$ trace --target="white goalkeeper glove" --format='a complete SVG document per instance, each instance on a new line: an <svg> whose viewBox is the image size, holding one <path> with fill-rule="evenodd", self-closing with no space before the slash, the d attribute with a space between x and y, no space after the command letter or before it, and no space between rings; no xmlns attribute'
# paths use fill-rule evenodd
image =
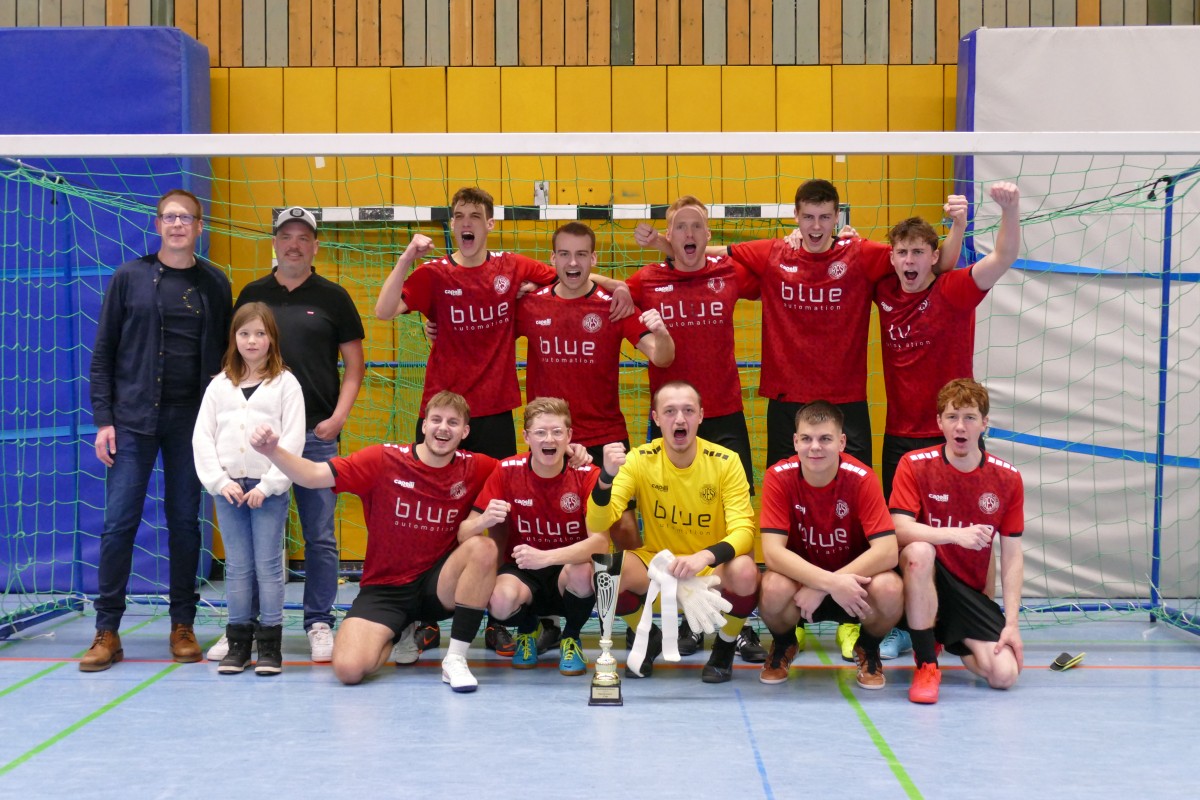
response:
<svg viewBox="0 0 1200 800"><path fill-rule="evenodd" d="M723 614L731 611L732 604L722 596L716 588L721 583L718 576L710 574L702 576L695 576L678 581L677 590L677 599L692 630L711 634L722 628L725 622Z"/></svg>

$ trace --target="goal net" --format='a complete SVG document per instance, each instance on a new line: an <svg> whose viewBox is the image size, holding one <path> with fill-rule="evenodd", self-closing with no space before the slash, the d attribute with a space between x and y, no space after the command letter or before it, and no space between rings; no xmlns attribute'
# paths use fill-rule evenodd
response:
<svg viewBox="0 0 1200 800"><path fill-rule="evenodd" d="M995 180L1012 180L1021 187L1022 257L977 310L975 374L992 392L989 450L1017 465L1026 484L1025 595L1035 621L1146 611L1193 628L1200 580L1200 197L1200 149L1194 136L1163 134L1042 134L634 134L0 137L0 358L3 525L0 538L0 625L5 632L63 609L84 608L94 591L104 499L104 468L95 458L87 373L101 298L114 266L158 247L151 220L158 195L182 185L206 201L203 253L228 272L236 291L270 270L272 216L288 204L310 207L322 224L316 270L347 288L365 320L368 375L341 444L342 451L412 437L429 346L416 314L386 323L372 317L379 286L413 234L422 231L449 252L447 200L460 186L479 185L497 198L496 227L489 246L549 261L551 232L565 220L580 219L596 230L601 271L619 278L661 257L636 245L632 232L640 221L662 225L665 206L684 193L710 203L713 244L779 237L793 229L792 198L800 181L830 178L841 191L845 218L863 236L881 241L894 222L918 214L941 228L945 195L963 193L972 200L972 224L961 265L987 254L999 217L985 190ZM737 309L737 353L760 486L765 444L765 402L757 396L761 350L759 305L743 300ZM129 593L150 602L164 594L168 576L161 482L154 478L147 499ZM632 442L645 440L648 399L643 358L627 347L621 372L622 402ZM339 502L338 533L343 561L350 571L366 549L361 507L349 496ZM877 327L871 328L869 389L877 465L885 408ZM221 601L219 535L206 523L203 596L217 608ZM293 519L288 547L295 572L303 570L303 543Z"/></svg>

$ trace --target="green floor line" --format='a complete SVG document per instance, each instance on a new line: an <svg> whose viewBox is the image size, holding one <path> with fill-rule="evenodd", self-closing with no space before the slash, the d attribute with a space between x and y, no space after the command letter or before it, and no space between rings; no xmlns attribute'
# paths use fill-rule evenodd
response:
<svg viewBox="0 0 1200 800"><path fill-rule="evenodd" d="M840 670L837 675L837 679L839 690L856 714L860 723L864 728L891 771L908 797L914 800L921 800L923 796L861 704L850 685L851 681L846 670ZM814 651L823 665L829 666L833 663L827 652L815 637L809 637L808 641L812 643ZM839 651L838 658L842 658Z"/></svg>
<svg viewBox="0 0 1200 800"><path fill-rule="evenodd" d="M65 666L69 663L64 661L53 665L10 686L0 691L0 698L1 698ZM131 633L148 624L159 618L155 617L144 621L126 630L126 634ZM81 658L90 648L90 643L88 647L72 656L71 658L76 659Z"/></svg>
<svg viewBox="0 0 1200 800"><path fill-rule="evenodd" d="M50 737L8 763L0 767L0 776L3 776L96 719L120 705L181 666L179 663L173 663L164 669L75 723Z"/></svg>

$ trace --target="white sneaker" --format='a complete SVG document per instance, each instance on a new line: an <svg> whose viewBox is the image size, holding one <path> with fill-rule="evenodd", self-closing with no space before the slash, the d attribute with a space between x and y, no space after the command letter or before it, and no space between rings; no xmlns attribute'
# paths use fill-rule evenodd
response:
<svg viewBox="0 0 1200 800"><path fill-rule="evenodd" d="M312 662L324 663L331 662L334 642L334 633L327 623L314 623L312 627L307 634L310 643L311 657Z"/></svg>
<svg viewBox="0 0 1200 800"><path fill-rule="evenodd" d="M466 659L462 656L447 654L442 661L442 681L449 684L452 690L459 693L474 692L477 688L478 682L469 669Z"/></svg>
<svg viewBox="0 0 1200 800"><path fill-rule="evenodd" d="M219 640L206 652L206 659L209 661L219 662L225 658L228 653L229 647L229 642L227 637L223 634Z"/></svg>
<svg viewBox="0 0 1200 800"><path fill-rule="evenodd" d="M415 641L415 633L416 623L414 622L405 628L392 648L391 657L398 666L414 664L419 658L420 653Z"/></svg>

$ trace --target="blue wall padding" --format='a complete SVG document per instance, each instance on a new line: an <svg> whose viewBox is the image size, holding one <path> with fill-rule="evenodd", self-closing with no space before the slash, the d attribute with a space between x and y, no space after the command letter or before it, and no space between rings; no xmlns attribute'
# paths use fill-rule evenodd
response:
<svg viewBox="0 0 1200 800"><path fill-rule="evenodd" d="M0 263L0 431L0 453L5 465L0 487L4 527L0 534L0 582L11 592L96 590L95 569L104 508L103 466L96 460L91 443L94 436L88 390L91 346L103 291L116 265L158 248L151 211L158 197L171 188L186 188L208 202L212 194L208 159L21 158L22 163L63 179L70 187L64 192L11 162L0 162ZM0 134L210 133L211 115L208 49L176 28L0 28ZM159 498L147 503L135 557L131 592L164 592L168 583L166 532ZM162 498L161 477L155 472L149 497ZM210 548L211 528L206 525L205 549ZM210 569L207 556L201 565L202 575ZM82 566L70 568L76 552Z"/></svg>

